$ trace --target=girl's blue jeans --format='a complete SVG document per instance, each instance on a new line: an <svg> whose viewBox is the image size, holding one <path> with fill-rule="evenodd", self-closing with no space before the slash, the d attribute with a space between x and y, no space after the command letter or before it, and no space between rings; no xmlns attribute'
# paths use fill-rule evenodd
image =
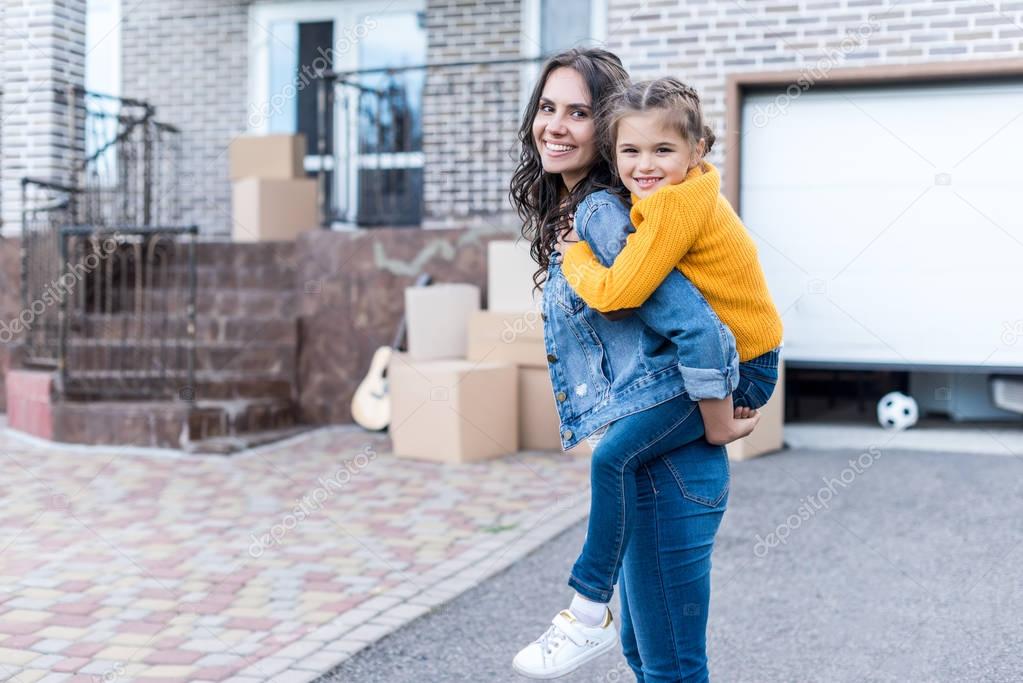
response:
<svg viewBox="0 0 1023 683"><path fill-rule="evenodd" d="M568 584L582 596L601 603L610 601L637 516L637 473L640 467L701 438L705 432L697 404L683 394L666 402L616 421L609 426L593 453L591 464L591 506L587 534L582 551L574 566ZM739 384L732 398L736 406L762 407L771 395L778 376L778 351L774 350L740 365Z"/></svg>

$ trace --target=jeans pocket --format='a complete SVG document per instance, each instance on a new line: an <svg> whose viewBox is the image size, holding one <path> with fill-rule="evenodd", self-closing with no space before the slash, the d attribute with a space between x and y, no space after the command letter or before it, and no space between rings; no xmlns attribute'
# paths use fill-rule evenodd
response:
<svg viewBox="0 0 1023 683"><path fill-rule="evenodd" d="M683 496L688 500L707 507L716 508L726 505L730 482L730 467L724 447L714 446L702 441L680 450L674 457L665 456L664 461L680 488Z"/></svg>

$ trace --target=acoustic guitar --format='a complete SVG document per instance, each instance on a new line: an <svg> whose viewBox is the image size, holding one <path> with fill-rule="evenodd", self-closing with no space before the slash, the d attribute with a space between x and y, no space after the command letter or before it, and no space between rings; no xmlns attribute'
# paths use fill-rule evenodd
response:
<svg viewBox="0 0 1023 683"><path fill-rule="evenodd" d="M387 428L391 418L391 406L387 376L387 369L394 350L405 350L406 317L403 313L391 345L379 347L374 353L367 373L352 398L351 411L354 421L365 429L379 431ZM432 279L430 275L424 273L419 276L414 285L418 287L430 285Z"/></svg>

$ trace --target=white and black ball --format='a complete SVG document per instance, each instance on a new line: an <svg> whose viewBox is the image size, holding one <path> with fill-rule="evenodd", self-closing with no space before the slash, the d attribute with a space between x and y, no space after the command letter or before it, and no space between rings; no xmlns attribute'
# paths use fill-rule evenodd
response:
<svg viewBox="0 0 1023 683"><path fill-rule="evenodd" d="M915 425L919 416L918 405L914 399L900 392L889 392L878 402L877 411L878 420L881 426L886 429L901 431Z"/></svg>

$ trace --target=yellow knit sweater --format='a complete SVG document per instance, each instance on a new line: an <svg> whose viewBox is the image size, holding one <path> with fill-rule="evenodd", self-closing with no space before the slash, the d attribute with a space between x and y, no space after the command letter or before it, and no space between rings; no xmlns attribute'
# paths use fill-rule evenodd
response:
<svg viewBox="0 0 1023 683"><path fill-rule="evenodd" d="M625 245L610 268L603 267L584 240L567 250L562 266L564 274L580 297L592 308L604 312L641 306L675 266L701 291L709 304L735 336L740 361L747 361L779 346L782 340L782 322L770 295L757 255L756 247L731 205L720 193L720 177L716 168L707 161L690 170L684 182L660 189L644 199L633 198L631 219L636 231L628 236Z"/></svg>

